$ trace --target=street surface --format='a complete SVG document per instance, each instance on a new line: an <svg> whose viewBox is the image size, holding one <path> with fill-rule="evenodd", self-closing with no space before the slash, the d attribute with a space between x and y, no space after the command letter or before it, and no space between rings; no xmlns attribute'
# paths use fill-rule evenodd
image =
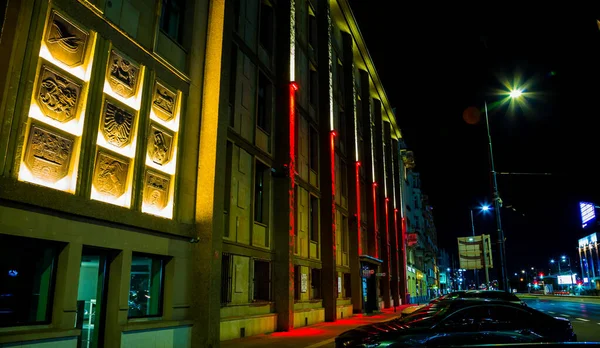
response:
<svg viewBox="0 0 600 348"><path fill-rule="evenodd" d="M549 315L563 317L569 319L572 323L574 329L579 341L596 342L600 342L600 303L591 303L593 300L582 302L570 302L571 299L551 299L548 297L541 297L538 299L524 299L528 306L541 311Z"/></svg>

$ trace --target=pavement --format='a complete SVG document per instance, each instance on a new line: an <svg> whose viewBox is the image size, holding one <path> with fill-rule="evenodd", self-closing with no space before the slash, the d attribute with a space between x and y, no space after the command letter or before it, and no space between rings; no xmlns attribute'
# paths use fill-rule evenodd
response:
<svg viewBox="0 0 600 348"><path fill-rule="evenodd" d="M570 320L580 342L600 342L600 303L597 299L572 296L540 296L534 299L524 298L528 306L553 316L566 318Z"/></svg>
<svg viewBox="0 0 600 348"><path fill-rule="evenodd" d="M402 310L413 305L401 305L396 308L396 313L392 308L388 309L384 309L380 312L371 315L357 314L350 318L344 319L339 319L335 322L326 322L298 328L292 330L288 332L277 332L252 336L233 340L222 341L220 345L223 348L234 347L247 348L271 346L269 347L294 348L311 348L324 347L322 348L334 347L334 343L335 337L344 332L359 326L391 320L400 316Z"/></svg>

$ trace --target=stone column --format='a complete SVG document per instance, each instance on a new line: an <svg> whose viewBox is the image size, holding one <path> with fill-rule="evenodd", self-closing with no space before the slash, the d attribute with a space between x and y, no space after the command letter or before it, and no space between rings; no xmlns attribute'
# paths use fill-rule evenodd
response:
<svg viewBox="0 0 600 348"><path fill-rule="evenodd" d="M390 287L391 297L395 306L399 304L398 277L398 255L396 233L394 212L395 206L394 202L395 198L394 183L397 180L393 168L394 161L392 156L393 146L391 136L391 125L388 121L383 123L384 137L384 147L385 161L384 166L387 179L386 182L387 194L386 201L387 215L386 234L388 238L389 261L390 263L388 269L391 272L387 275L390 282Z"/></svg>

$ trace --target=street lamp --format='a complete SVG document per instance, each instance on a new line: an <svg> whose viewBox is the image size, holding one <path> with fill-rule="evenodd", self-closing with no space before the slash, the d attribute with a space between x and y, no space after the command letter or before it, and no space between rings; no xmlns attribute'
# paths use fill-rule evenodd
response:
<svg viewBox="0 0 600 348"><path fill-rule="evenodd" d="M484 101L485 111L485 116L488 139L490 159L490 168L493 180L493 198L494 204L497 229L498 239L498 246L500 266L500 281L499 288L502 290L508 291L508 283L505 259L504 234L502 228L500 212L501 200L498 192L497 175L495 168L490 129L488 112L487 101ZM514 99L519 98L522 94L522 90L519 89L515 89L510 92L510 97Z"/></svg>

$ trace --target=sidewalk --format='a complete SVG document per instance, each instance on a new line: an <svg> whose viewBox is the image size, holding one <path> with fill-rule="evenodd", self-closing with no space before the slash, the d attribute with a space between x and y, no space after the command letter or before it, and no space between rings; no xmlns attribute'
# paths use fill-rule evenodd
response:
<svg viewBox="0 0 600 348"><path fill-rule="evenodd" d="M339 319L335 322L326 322L298 328L287 332L277 332L252 336L244 338L222 341L220 346L224 348L235 347L242 347L246 348L261 347L315 348L333 344L335 338L341 333L359 326L391 320L399 316L403 309L413 305L403 305L396 307L396 313L394 313L393 308L385 309L381 312L370 315L357 314L350 318L346 319Z"/></svg>

